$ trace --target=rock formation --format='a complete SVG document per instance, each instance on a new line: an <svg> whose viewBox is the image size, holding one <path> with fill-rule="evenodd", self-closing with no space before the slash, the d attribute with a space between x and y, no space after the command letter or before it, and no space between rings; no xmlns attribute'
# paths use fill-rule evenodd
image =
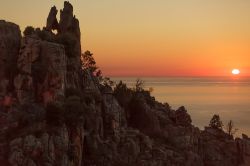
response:
<svg viewBox="0 0 250 166"><path fill-rule="evenodd" d="M15 73L17 72L16 69L17 58L20 46L21 37L21 33L18 25L2 20L0 20L0 100L4 102L6 96L9 92L13 91L13 81Z"/></svg>
<svg viewBox="0 0 250 166"><path fill-rule="evenodd" d="M42 101L45 103L53 99L57 99L64 95L65 86L66 82L66 57L63 45L61 45L28 37L24 37L22 40L21 47L17 62L18 70L19 72L14 81L18 101L23 104L24 103L29 103L34 99L37 101Z"/></svg>
<svg viewBox="0 0 250 166"><path fill-rule="evenodd" d="M168 104L157 103L147 90L139 89L130 89L124 83L119 83L114 90L107 84L101 84L99 78L88 70L81 67L81 47L79 22L73 14L73 6L68 2L64 2L64 8L60 12L60 21L56 19L57 11L56 7L52 7L48 17L46 26L43 30L30 28L32 33L27 33L25 37L21 37L19 26L0 20L0 144L0 165L7 166L91 166L198 166L238 166L242 164L249 165L250 147L250 138L244 134L242 138L235 139L219 128L206 127L204 131L192 125L192 120L184 106L174 111Z"/></svg>
<svg viewBox="0 0 250 166"><path fill-rule="evenodd" d="M57 20L56 16L58 12L58 11L54 5L51 9L48 17L47 20L46 30L51 31L55 30L59 31L59 24Z"/></svg>
<svg viewBox="0 0 250 166"><path fill-rule="evenodd" d="M79 79L79 70L81 66L81 60L80 62L81 52L81 35L80 31L79 22L73 14L73 7L69 2L65 1L63 10L60 11L60 19L59 24L56 17L57 13L57 10L55 6L51 8L49 15L47 19L47 23L46 28L48 31L57 30L58 33L57 38L59 38L59 42L65 46L65 52L68 58L67 59L67 86L72 87L80 87Z"/></svg>

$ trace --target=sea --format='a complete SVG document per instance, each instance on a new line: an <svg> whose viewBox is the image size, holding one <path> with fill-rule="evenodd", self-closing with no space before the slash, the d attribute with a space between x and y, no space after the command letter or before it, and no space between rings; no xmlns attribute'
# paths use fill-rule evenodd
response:
<svg viewBox="0 0 250 166"><path fill-rule="evenodd" d="M234 127L238 129L236 136L240 137L242 133L246 134L250 136L250 77L240 77L237 76L233 77L111 77L112 80L118 83L121 80L129 86L127 87L134 87L137 79L144 81L144 89L154 89L151 93L159 102L165 103L167 102L173 109L177 109L181 106L185 106L191 116L192 120L192 124L202 129L209 124L210 120L214 114L218 114L223 122L225 130L227 122L231 119L234 123Z"/></svg>

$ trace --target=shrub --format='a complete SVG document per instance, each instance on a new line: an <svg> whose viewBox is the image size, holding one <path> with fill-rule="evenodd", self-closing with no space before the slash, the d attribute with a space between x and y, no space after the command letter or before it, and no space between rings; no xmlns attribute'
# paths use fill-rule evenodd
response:
<svg viewBox="0 0 250 166"><path fill-rule="evenodd" d="M135 84L135 88L134 88L136 92L140 92L144 90L144 84L145 82L143 80L139 79L137 79Z"/></svg>
<svg viewBox="0 0 250 166"><path fill-rule="evenodd" d="M91 74L95 75L94 74L95 72L99 73L96 75L101 76L101 72L99 69L97 72L98 67L96 66L96 62L93 56L93 52L92 54L91 52L87 50L88 51L85 51L82 55L81 59L82 63L82 69L87 70L89 70Z"/></svg>
<svg viewBox="0 0 250 166"><path fill-rule="evenodd" d="M30 26L27 26L24 31L24 33L23 31L24 36L29 36L35 33L35 31L34 27Z"/></svg>
<svg viewBox="0 0 250 166"><path fill-rule="evenodd" d="M220 119L219 115L213 115L212 120L211 118L209 126L216 129L221 129L222 131L223 124L221 120Z"/></svg>
<svg viewBox="0 0 250 166"><path fill-rule="evenodd" d="M127 87L127 85L121 81L115 86L114 90L114 94L120 105L124 107L127 106L131 99L133 94L133 91Z"/></svg>
<svg viewBox="0 0 250 166"><path fill-rule="evenodd" d="M50 42L56 42L56 36L52 33L51 32L46 30L45 28L41 30L40 28L36 28L35 30L35 34L42 40L44 40Z"/></svg>
<svg viewBox="0 0 250 166"><path fill-rule="evenodd" d="M236 129L232 120L230 120L227 124L226 128L227 132L230 136L234 136L234 134L238 131L237 127Z"/></svg>

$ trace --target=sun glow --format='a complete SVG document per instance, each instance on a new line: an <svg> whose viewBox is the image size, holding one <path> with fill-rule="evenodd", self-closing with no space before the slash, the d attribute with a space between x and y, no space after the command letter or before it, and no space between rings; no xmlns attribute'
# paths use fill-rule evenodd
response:
<svg viewBox="0 0 250 166"><path fill-rule="evenodd" d="M240 70L238 69L233 69L232 72L233 75L239 75L240 74Z"/></svg>

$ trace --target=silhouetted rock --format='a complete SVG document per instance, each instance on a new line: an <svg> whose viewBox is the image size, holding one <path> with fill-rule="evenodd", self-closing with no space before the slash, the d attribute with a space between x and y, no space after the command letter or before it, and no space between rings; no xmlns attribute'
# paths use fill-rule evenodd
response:
<svg viewBox="0 0 250 166"><path fill-rule="evenodd" d="M191 115L187 114L187 109L186 111L185 107L181 106L183 107L181 107L177 110L176 111L175 113L176 117L176 122L178 125L185 126L190 126L192 121L190 116Z"/></svg>
<svg viewBox="0 0 250 166"><path fill-rule="evenodd" d="M129 113L129 124L130 126L138 129L142 132L146 134L151 136L155 136L159 134L160 132L160 125L157 116L151 108L147 103L143 94L139 93L132 98L132 99L129 105L130 105L130 107L128 111Z"/></svg>
<svg viewBox="0 0 250 166"><path fill-rule="evenodd" d="M74 43L73 50L76 57L80 60L79 58L81 55L81 45L80 41L81 39L81 35L80 31L79 22L73 14L73 7L69 2L65 1L63 10L60 11L60 16L59 29L60 34L63 35L67 34L67 33L72 36L76 43Z"/></svg>
<svg viewBox="0 0 250 166"><path fill-rule="evenodd" d="M52 7L48 16L46 28L42 29L30 27L26 35L21 39L19 27L12 23L0 21L0 116L0 165L12 166L58 166L118 166L163 166L167 165L174 166L237 166L243 163L249 164L250 148L250 139L246 135L235 140L220 128L208 127L202 130L192 125L191 117L183 106L176 110L171 109L170 105L157 102L150 92L139 88L134 90L129 88L121 82L113 90L110 86L101 84L100 79L88 70L84 70L81 65L81 40L79 22L73 14L73 6L68 2L64 2L64 8L60 12L60 19L59 24L56 17L57 13L56 7ZM54 33L55 29L59 33Z"/></svg>
<svg viewBox="0 0 250 166"><path fill-rule="evenodd" d="M49 31L54 30L58 30L59 32L59 24L56 17L58 11L55 6L53 6L50 11L49 15L47 19L46 29Z"/></svg>
<svg viewBox="0 0 250 166"><path fill-rule="evenodd" d="M60 19L59 24L56 17L57 13L57 10L55 6L51 8L50 12L48 16L47 21L46 30L41 31L39 36L43 36L43 38L47 39L54 40L58 43L64 45L65 51L65 53L67 57L67 71L66 76L67 82L66 87L69 88L69 87L80 88L80 78L81 58L81 35L80 31L79 22L73 14L73 7L69 2L65 1L63 10L60 10ZM57 30L58 33L53 35L52 30ZM50 32L52 33L47 33Z"/></svg>

